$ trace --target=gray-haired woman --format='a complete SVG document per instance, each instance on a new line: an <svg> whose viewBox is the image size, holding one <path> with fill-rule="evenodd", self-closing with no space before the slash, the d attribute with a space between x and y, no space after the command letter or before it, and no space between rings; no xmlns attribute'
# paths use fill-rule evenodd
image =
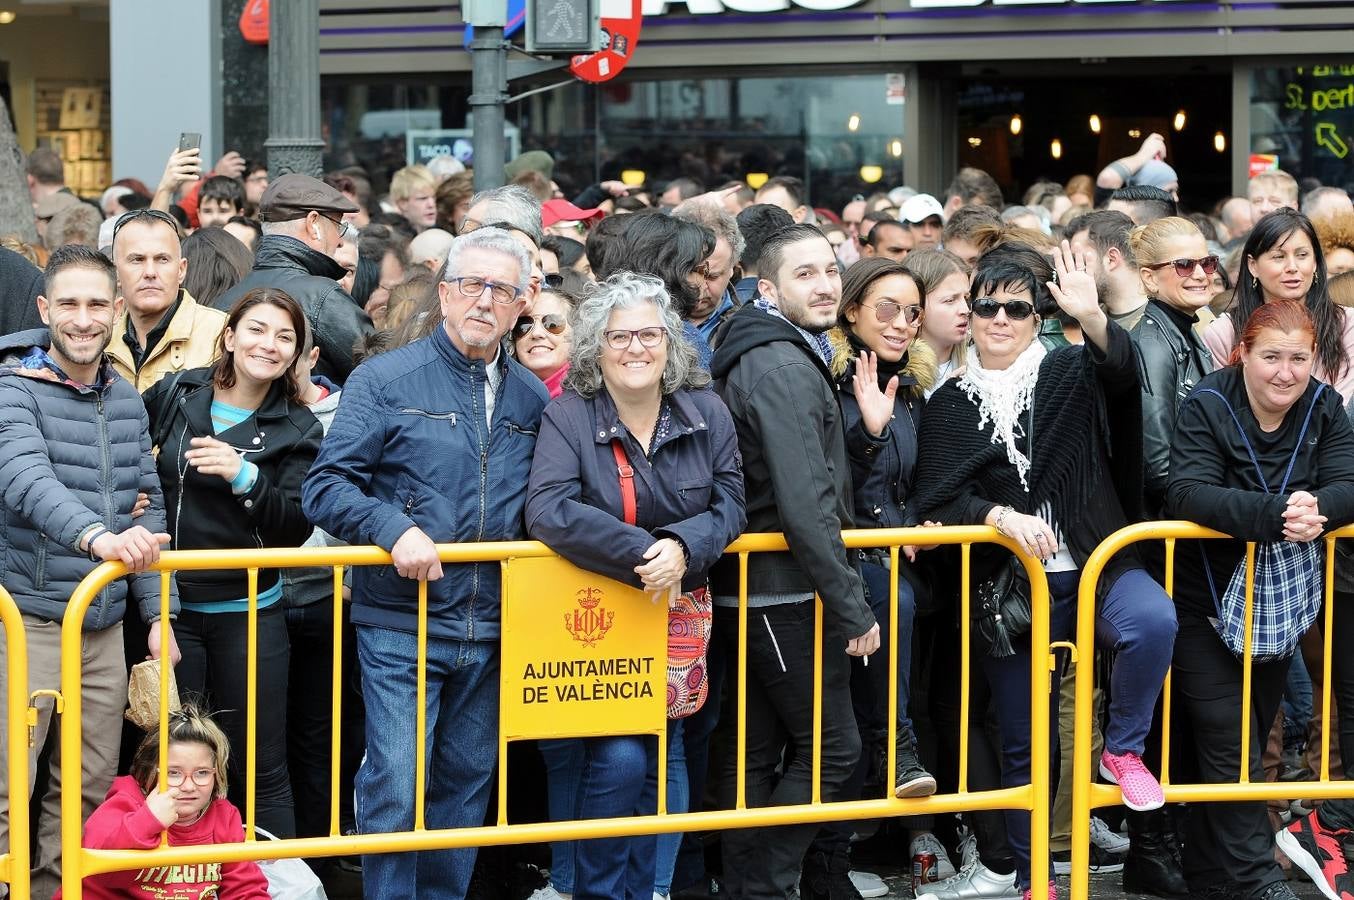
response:
<svg viewBox="0 0 1354 900"><path fill-rule="evenodd" d="M666 593L674 587L703 603L708 570L745 525L744 490L733 420L723 402L707 387L710 378L699 366L663 284L656 278L621 272L596 287L571 313L573 348L564 393L546 406L527 490L526 518L528 532L580 567L649 591ZM584 739L578 796L579 819L646 814L656 809L656 742L641 736ZM655 840L654 836L581 841L575 850L574 900L651 899L655 881ZM629 503L617 472L623 459L633 470ZM670 743L680 745L680 738L670 733Z"/></svg>

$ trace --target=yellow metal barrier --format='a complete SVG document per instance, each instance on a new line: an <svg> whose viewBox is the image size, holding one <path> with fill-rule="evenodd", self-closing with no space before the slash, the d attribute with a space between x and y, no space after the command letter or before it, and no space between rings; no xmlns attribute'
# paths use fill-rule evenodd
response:
<svg viewBox="0 0 1354 900"><path fill-rule="evenodd" d="M1049 704L1050 677L1048 596L1043 567L990 527L974 527L847 531L843 535L847 548L887 548L891 559L891 647L898 647L897 608L900 547L911 544L958 544L961 548L961 684L959 786L954 794L902 801L892 797L892 778L885 798L822 803L818 781L821 768L821 683L814 693L813 799L808 805L748 808L745 792L747 580L749 554L787 550L783 535L745 535L727 549L739 558L739 657L731 689L738 691L736 804L733 809L667 815L661 797L656 815L586 821L507 824L507 791L500 791L496 825L453 829L427 829L423 819L425 739L422 704L417 713L415 825L412 832L342 836L338 830L341 642L342 571L347 566L390 564L390 555L375 547L165 552L160 559L162 623L167 621L169 577L175 570L246 569L249 586L246 777L245 842L237 844L169 847L148 851L84 850L79 776L65 779L62 801L63 893L68 900L80 900L83 877L113 871L198 863L396 852L542 842L683 831L756 827L912 814L1005 809L1028 809L1032 817L1032 883L1048 882L1049 775ZM334 673L330 835L325 837L255 842L257 587L259 570L302 566L334 568ZM1033 612L1031 676L1032 784L976 793L968 792L968 662L971 646L969 571L973 543L997 544L1018 555L1029 574ZM62 692L67 708L61 733L62 765L75 774L81 772L80 623L102 587L126 573L121 564L103 563L80 584L69 603L62 631ZM505 586L512 582L514 561L555 558L553 551L536 541L439 545L442 563L501 562ZM424 696L427 631L427 583L418 594L419 697ZM888 767L895 771L897 679L890 679L889 702ZM167 733L166 679L162 678L160 784L164 788ZM822 681L821 640L815 656L815 681ZM500 755L501 787L507 787L507 756ZM822 636L823 610L817 602L816 635Z"/></svg>
<svg viewBox="0 0 1354 900"><path fill-rule="evenodd" d="M1176 784L1170 778L1171 677L1168 671L1162 693L1162 737L1160 781L1167 803L1237 801L1288 800L1297 792L1304 799L1354 798L1354 781L1331 781L1329 772L1331 667L1335 540L1354 536L1354 525L1324 535L1326 546L1321 772L1318 782L1252 784L1250 780L1249 761L1252 659L1251 652L1255 543L1248 543L1242 694L1239 710L1240 764L1236 783ZM1142 541L1165 540L1165 592L1173 597L1176 542L1182 540L1230 538L1225 534L1185 521L1142 522L1117 531L1098 546L1083 568L1080 582L1076 641L1079 659L1091 663L1095 649L1094 636L1097 584L1105 566L1120 550ZM1071 897L1088 897L1090 810L1122 802L1118 786L1094 783L1091 757L1092 691L1094 679L1078 677L1076 683L1071 849Z"/></svg>
<svg viewBox="0 0 1354 900"><path fill-rule="evenodd" d="M29 782L28 661L24 627L19 610L7 590L0 586L0 624L3 628L6 660L6 712L7 732L2 739L6 741L7 773L7 795L0 798L6 808L8 817L8 849L0 855L0 883L7 883L11 896L17 900L28 900L30 890L29 817Z"/></svg>

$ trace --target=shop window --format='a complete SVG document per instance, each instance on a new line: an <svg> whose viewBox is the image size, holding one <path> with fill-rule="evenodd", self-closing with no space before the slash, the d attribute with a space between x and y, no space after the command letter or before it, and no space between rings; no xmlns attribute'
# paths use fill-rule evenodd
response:
<svg viewBox="0 0 1354 900"><path fill-rule="evenodd" d="M1257 68L1252 72L1250 113L1251 123L1250 144L1252 171L1275 165L1299 179L1314 178L1323 184L1354 189L1354 57L1324 61L1304 66Z"/></svg>

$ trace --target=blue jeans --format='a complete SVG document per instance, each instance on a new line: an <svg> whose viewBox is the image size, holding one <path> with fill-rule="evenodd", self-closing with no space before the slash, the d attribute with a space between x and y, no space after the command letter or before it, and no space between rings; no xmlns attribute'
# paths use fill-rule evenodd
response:
<svg viewBox="0 0 1354 900"><path fill-rule="evenodd" d="M537 744L545 764L547 776L547 808L550 821L569 821L577 818L579 792L584 760L584 740L575 738L539 740ZM551 843L550 885L560 894L573 894L575 841L556 841Z"/></svg>
<svg viewBox="0 0 1354 900"><path fill-rule="evenodd" d="M427 643L425 758L427 778L425 820L429 829L482 826L497 752L499 657L497 642L456 641L429 637ZM414 822L417 685L417 635L379 627L358 625L357 646L366 711L367 755L356 778L356 818L360 833L410 832ZM363 891L367 900L390 900L395 897L428 900L461 900L467 893L477 850L471 848L363 856Z"/></svg>
<svg viewBox="0 0 1354 900"><path fill-rule="evenodd" d="M897 680L897 730L900 735L912 733L912 723L908 715L915 612L915 592L910 582L899 572L898 583L898 660L891 659L889 611L891 572L887 567L871 562L861 564L861 572L872 611L880 627L880 647L868 666L853 661L853 669L859 668L865 684L866 703L861 704L866 715L857 717L863 738L869 737L882 741L886 739L889 682L891 674ZM860 683L853 676L853 689Z"/></svg>
<svg viewBox="0 0 1354 900"><path fill-rule="evenodd" d="M621 736L583 739L584 755L579 797L578 819L616 818L654 813L656 809L657 741L649 736ZM633 837L601 838L575 842L574 900L651 900L655 877L656 838L653 834Z"/></svg>
<svg viewBox="0 0 1354 900"><path fill-rule="evenodd" d="M667 740L667 813L672 814L688 812L692 803L686 763L683 731L686 719L670 719L668 723ZM670 894L678 854L683 836L680 831L657 835L656 866L653 892L666 896Z"/></svg>
<svg viewBox="0 0 1354 900"><path fill-rule="evenodd" d="M1101 600L1096 619L1096 644L1115 653L1110 682L1111 703L1104 737L1107 752L1142 754L1163 680L1171 660L1177 625L1175 607L1164 591L1143 569L1129 569L1117 578ZM998 659L985 654L981 660L994 698L1002 738L1002 787L1029 785L1031 773L1030 643L1028 637L1016 641L1014 655ZM1051 606L1050 641L1066 641L1074 635L1079 571L1048 573ZM1030 887L1030 817L1027 810L1005 811L1009 842L1016 858L1019 888ZM1052 748L1058 748L1059 671L1054 670L1050 695L1050 739ZM1051 761L1053 773L1058 771L1058 752Z"/></svg>

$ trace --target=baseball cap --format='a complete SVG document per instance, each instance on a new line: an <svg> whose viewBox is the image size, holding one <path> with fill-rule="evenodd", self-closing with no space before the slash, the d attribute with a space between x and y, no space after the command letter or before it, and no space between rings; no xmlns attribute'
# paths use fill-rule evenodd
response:
<svg viewBox="0 0 1354 900"><path fill-rule="evenodd" d="M911 224L918 224L932 217L943 217L943 208L936 198L929 194L922 193L914 195L905 200L900 209L900 219Z"/></svg>
<svg viewBox="0 0 1354 900"><path fill-rule="evenodd" d="M602 218L605 214L603 210L597 208L581 209L570 202L562 199L551 199L542 204L542 227L547 227L562 221L587 221L597 218Z"/></svg>
<svg viewBox="0 0 1354 900"><path fill-rule="evenodd" d="M297 173L290 173L281 176L271 182L261 198L259 206L259 220L265 222L275 222L288 221L304 217L311 211L329 215L341 215L358 211L359 207L336 189L315 178Z"/></svg>

